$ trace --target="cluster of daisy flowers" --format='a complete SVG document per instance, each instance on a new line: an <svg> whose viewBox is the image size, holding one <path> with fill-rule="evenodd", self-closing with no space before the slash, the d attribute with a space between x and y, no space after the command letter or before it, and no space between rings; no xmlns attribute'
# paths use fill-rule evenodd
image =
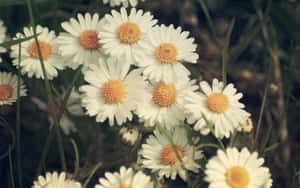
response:
<svg viewBox="0 0 300 188"><path fill-rule="evenodd" d="M231 83L227 85L215 78L212 82L200 81L190 79L191 72L185 67L183 63L197 63L198 57L196 50L197 46L188 32L179 27L160 25L151 13L132 8L128 12L123 6L119 11L113 10L102 18L97 14L84 13L60 24L63 30L57 37L54 31L39 25L35 28L38 35L38 45L33 38L21 43L21 50L18 45L12 45L10 54L13 59L12 64L20 68L22 74L30 78L45 79L40 62L38 47L39 46L46 71L47 77L51 80L59 75L59 71L67 68L76 69L80 67L86 83L79 87L79 93L74 89L71 94L65 109L71 114L81 116L85 113L94 118L96 122L113 126L123 126L121 133L132 145L140 134L135 129L128 133L126 123L134 120L134 115L146 127L153 128L153 132L140 147L138 154L141 158L140 164L142 168L149 169L161 179L168 178L174 180L179 176L182 180L187 181L188 173L199 173L201 167L199 163L204 157L205 153L197 148L196 144L190 142L191 139L187 133L186 128L192 126L195 131L203 135L211 134L219 139L228 138L235 132L250 128L244 126L249 123L250 114L244 109L245 105L239 101L243 96ZM204 180L209 183L209 188L225 187L232 188L267 188L272 186L271 176L268 168L262 166L265 159L258 157L258 152L251 153L246 147L239 151L236 147L223 150L219 149L216 155L207 161ZM106 173L104 178L100 178L95 188L114 187L123 188L146 187L154 187L152 180L145 172L122 166L119 172L111 173ZM9 73L1 72L0 77L0 105L10 105L17 100L17 77ZM45 177L41 176L34 183L33 188L48 187L58 188L81 187L81 183L66 178L65 171L59 174L47 172ZM63 114L59 124L66 135L76 130L76 126L67 114ZM43 111L48 113L50 124L53 125L49 104L33 96L32 101ZM23 32L17 33L14 39L24 39L34 35L33 27L24 27ZM121 1L110 1L110 6L129 5L136 6L137 0ZM57 114L61 106L61 98L56 98L55 103L55 109ZM0 42L3 42L5 30L0 21ZM20 96L26 96L26 88L21 80ZM0 52L5 52L4 48L0 48ZM64 89L61 96L66 96ZM21 59L19 65L19 55Z"/></svg>

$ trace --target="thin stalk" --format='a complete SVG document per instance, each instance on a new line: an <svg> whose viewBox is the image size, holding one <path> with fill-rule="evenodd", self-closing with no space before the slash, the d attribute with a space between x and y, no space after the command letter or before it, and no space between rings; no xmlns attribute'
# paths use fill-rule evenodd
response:
<svg viewBox="0 0 300 188"><path fill-rule="evenodd" d="M42 55L36 32L36 28L35 26L33 12L32 7L31 0L27 0L27 4L30 17L31 25L33 29L34 36L37 47L38 52L41 65L44 77L44 80L48 98L50 105L52 116L54 121L57 139L59 152L61 164L64 171L67 171L65 158L64 153L63 143L62 138L60 133L59 124L58 120L56 115L55 106L52 93L46 71Z"/></svg>
<svg viewBox="0 0 300 188"><path fill-rule="evenodd" d="M224 48L222 51L222 76L223 84L224 88L227 82L227 68L226 70L227 64L227 58L228 60L227 50Z"/></svg>
<svg viewBox="0 0 300 188"><path fill-rule="evenodd" d="M97 163L97 164L94 168L90 174L88 178L84 183L82 187L82 188L86 188L86 187L95 173L99 168L103 165L102 162L101 162Z"/></svg>
<svg viewBox="0 0 300 188"><path fill-rule="evenodd" d="M222 75L223 85L225 86L227 82L227 65L229 57L228 58L229 54L228 56L228 50L230 43L231 36L235 22L235 18L232 19L227 32L226 37L225 45L223 49L222 50Z"/></svg>
<svg viewBox="0 0 300 188"><path fill-rule="evenodd" d="M74 170L74 178L77 176L79 168L79 153L77 145L74 139L72 139L70 140L73 146L74 151L75 155Z"/></svg>
<svg viewBox="0 0 300 188"><path fill-rule="evenodd" d="M52 11L54 16L53 23L54 27L56 32L58 32L58 18L57 14L58 6L58 0L54 0L50 1L52 2Z"/></svg>
<svg viewBox="0 0 300 188"><path fill-rule="evenodd" d="M14 177L13 166L11 153L10 149L11 151L10 145L9 148L9 162L10 170L11 182L12 188L15 188L15 182Z"/></svg>
<svg viewBox="0 0 300 188"><path fill-rule="evenodd" d="M215 144L208 143L202 144L201 144L196 147L195 146L196 150L206 147L216 148L219 149L219 145Z"/></svg>
<svg viewBox="0 0 300 188"><path fill-rule="evenodd" d="M11 129L8 123L5 119L0 116L0 126L1 126L6 129L7 129L7 130L11 135L12 138L11 139L12 141L11 142L13 143L9 144L8 150L2 154L0 156L0 160L4 159L5 157L9 155L9 153L13 151L13 150L16 145L16 136L12 128Z"/></svg>
<svg viewBox="0 0 300 188"><path fill-rule="evenodd" d="M58 113L58 120L59 122L64 112L64 110L66 106L68 100L70 96L72 90L76 82L80 77L81 70L82 68L82 64L77 70L73 79L67 90ZM48 153L51 143L54 137L55 133L54 129L51 129L49 134L48 135L46 143L44 147L44 149L42 153L41 159L40 159L37 171L37 174L40 174L42 167L42 165L44 162Z"/></svg>
<svg viewBox="0 0 300 188"><path fill-rule="evenodd" d="M229 147L232 147L236 137L237 133L237 131L234 131L234 132L231 137L229 143Z"/></svg>
<svg viewBox="0 0 300 188"><path fill-rule="evenodd" d="M208 24L213 36L213 39L218 47L221 49L221 45L217 37L217 36L214 26L213 22L210 15L207 7L204 1L205 0L198 0L205 15L208 22Z"/></svg>
<svg viewBox="0 0 300 188"><path fill-rule="evenodd" d="M17 162L18 182L19 187L21 188L23 187L22 182L22 172L21 155L21 140L20 142L21 134L20 116L20 97L19 99L20 93L20 71L21 53L21 43L19 43L18 68L18 74L17 85L18 83L17 90L17 101L16 118L16 144Z"/></svg>
<svg viewBox="0 0 300 188"><path fill-rule="evenodd" d="M219 143L222 150L226 150L225 149L223 142L222 143L221 139L217 138L215 134L215 132L213 128L213 125L209 122L204 114L202 114L202 118L203 117L211 132L215 137Z"/></svg>
<svg viewBox="0 0 300 188"><path fill-rule="evenodd" d="M258 138L260 129L263 115L264 114L264 110L265 106L268 93L268 90L270 83L273 64L271 63L270 63L268 72L267 77L266 85L265 86L263 98L261 106L260 111L259 117L256 130L255 135L255 139L254 144L255 148L258 140Z"/></svg>
<svg viewBox="0 0 300 188"><path fill-rule="evenodd" d="M168 140L171 144L173 149L175 152L177 159L179 159L180 163L182 167L186 172L187 178L187 186L188 188L192 188L192 184L189 176L187 168L185 167L181 157L179 154L175 144L172 138L166 130L159 124L155 125L158 126L158 127L160 131L161 132L166 136Z"/></svg>

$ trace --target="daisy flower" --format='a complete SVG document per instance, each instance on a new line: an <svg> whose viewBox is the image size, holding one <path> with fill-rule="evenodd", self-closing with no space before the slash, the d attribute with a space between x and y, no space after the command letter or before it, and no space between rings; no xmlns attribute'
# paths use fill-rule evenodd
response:
<svg viewBox="0 0 300 188"><path fill-rule="evenodd" d="M195 80L180 80L182 81L166 83L162 82L150 82L147 88L148 95L145 95L144 98L145 98L144 103L139 105L136 112L138 116L139 116L141 120L145 121L145 126L150 127L155 126L156 123L160 123L164 127L168 129L177 125L186 118L189 117L185 113L183 106L185 102L184 97L189 93L194 91L199 87L195 84Z"/></svg>
<svg viewBox="0 0 300 188"><path fill-rule="evenodd" d="M37 181L34 181L34 183L32 186L32 188L81 188L81 184L80 183L73 180L66 179L66 174L67 173L63 172L59 174L56 172L52 172L54 173L47 172L45 177L41 176L39 176Z"/></svg>
<svg viewBox="0 0 300 188"><path fill-rule="evenodd" d="M245 123L241 125L242 126L238 128L238 131L241 131L245 133L250 133L252 131L253 127L253 123L251 118L249 116Z"/></svg>
<svg viewBox="0 0 300 188"><path fill-rule="evenodd" d="M127 8L129 4L133 7L134 7L138 4L138 0L103 0L104 5L105 4L108 4L108 2L111 7L120 6L122 4L123 7ZM140 0L143 1L145 0Z"/></svg>
<svg viewBox="0 0 300 188"><path fill-rule="evenodd" d="M141 161L143 166L143 167L151 169L152 172L158 172L159 177L161 178L165 177L174 180L176 179L177 173L185 181L187 177L187 172L182 166L183 163L186 169L197 173L200 167L195 160L201 159L203 156L201 151L195 150L195 147L189 144L187 135L185 129L178 126L168 131L170 136L171 136L178 154L182 161L182 164L181 163L176 154L176 152L173 148L166 135L159 131L158 129L154 130L154 135L152 135L146 140L146 144L142 144L142 148L139 153L142 157Z"/></svg>
<svg viewBox="0 0 300 188"><path fill-rule="evenodd" d="M100 59L98 65L91 65L89 70L85 72L84 79L90 84L80 87L80 91L83 92L82 99L82 106L86 108L88 116L96 116L96 122L104 122L107 118L109 121L109 125L111 126L115 125L115 121L116 119L116 124L121 125L128 120L131 121L133 116L132 113L136 108L136 106L143 103L144 97L147 93L145 90L145 82L139 71L135 70L129 73L129 64L123 64L117 61L121 60L114 58L110 58L106 60Z"/></svg>
<svg viewBox="0 0 300 188"><path fill-rule="evenodd" d="M94 188L153 188L153 184L151 181L150 177L146 175L142 172L141 171L135 172L134 172L132 168L130 168L126 169L123 165L120 169L120 173L117 172L113 173L106 172L105 175L106 178L99 178L99 180L100 184L96 184Z"/></svg>
<svg viewBox="0 0 300 188"><path fill-rule="evenodd" d="M187 103L185 106L186 110L192 114L197 121L194 127L194 130L199 131L203 134L208 134L210 131L205 120L205 118L211 123L213 124L215 132L215 136L219 138L223 138L225 136L227 139L231 133L245 123L250 114L242 109L246 106L238 101L243 97L243 93L238 93L233 84L229 84L223 87L223 83L218 81L217 79L213 79L212 87L210 87L206 81L201 81L199 85L204 93L191 93L186 97Z"/></svg>
<svg viewBox="0 0 300 188"><path fill-rule="evenodd" d="M272 185L272 180L270 177L269 169L265 167L261 167L265 160L262 158L258 158L258 152L250 153L247 148L244 148L239 152L237 148L228 148L225 152L221 150L217 150L217 155L209 160L206 166L205 174L206 174L205 180L209 183L209 188L264 188L270 188Z"/></svg>
<svg viewBox="0 0 300 188"><path fill-rule="evenodd" d="M84 115L83 109L81 107L81 98L79 93L74 90L72 90L69 98L66 105L66 110L72 115L78 116L83 115ZM66 135L69 135L70 132L75 132L77 131L76 127L74 123L67 114L68 113L64 113L61 118L59 124L61 128ZM52 115L50 105L35 97L32 97L32 101L42 110L48 114L48 118L50 122L51 127L52 126L54 125L54 121ZM58 113L62 104L62 102L60 99L56 99L55 102L55 109L56 113ZM63 91L62 98L66 95L66 91Z"/></svg>
<svg viewBox="0 0 300 188"><path fill-rule="evenodd" d="M81 14L77 15L78 20L71 18L69 22L65 22L61 23L61 27L66 31L61 33L58 37L59 49L61 54L68 59L68 66L72 68L72 69L76 69L79 65L84 64L83 70L86 70L89 65L98 62L98 59L103 57L102 49L99 40L101 40L101 37L98 37L98 33L103 24L103 20L100 20L98 14L94 14L92 17L88 12L84 16Z"/></svg>
<svg viewBox="0 0 300 188"><path fill-rule="evenodd" d="M105 16L106 24L100 30L99 34L99 38L101 38L101 43L104 50L104 53L114 57L125 57L128 62L134 62L134 57L137 51L141 51L138 45L141 41L145 40L147 34L157 22L157 20L154 20L150 12L143 12L143 10L138 10L138 11L134 8L132 8L129 15L128 15L126 10L123 6L119 12L112 10L111 15L107 14Z"/></svg>
<svg viewBox="0 0 300 188"><path fill-rule="evenodd" d="M125 144L133 145L135 144L139 136L139 132L137 128L131 128L133 129L124 127L120 129L119 133L123 142L127 143Z"/></svg>
<svg viewBox="0 0 300 188"><path fill-rule="evenodd" d="M10 73L2 72L0 72L0 106L5 105L12 105L17 99L17 94L18 82L17 84L18 77ZM22 80L20 80L20 96L26 96L26 90L25 85L24 85Z"/></svg>
<svg viewBox="0 0 300 188"><path fill-rule="evenodd" d="M5 32L6 32L6 28L3 24L3 22L4 21L0 20L0 43L3 43L4 42L6 37ZM4 47L0 46L0 53L2 53L6 52L6 49ZM0 64L2 61L1 56L0 58Z"/></svg>
<svg viewBox="0 0 300 188"><path fill-rule="evenodd" d="M58 75L57 69L61 71L64 67L64 60L58 52L57 39L54 31L49 31L47 27L43 27L39 25L36 28L36 33L39 33L38 40L39 44L47 75L48 79L52 79ZM21 63L20 61L21 73L23 74L27 73L28 77L34 77L44 79L44 77L41 65L39 58L37 46L34 38L21 43L21 48ZM29 37L34 35L32 27L28 28L29 27L23 27L24 34L17 33L15 39L19 39ZM14 59L13 62L14 66L18 67L19 45L13 45L11 48L11 55Z"/></svg>
<svg viewBox="0 0 300 188"><path fill-rule="evenodd" d="M140 49L136 56L137 62L137 66L143 68L143 74L152 80L160 81L161 80L166 82L171 81L182 79L190 74L189 70L185 68L182 64L183 62L196 63L199 55L195 52L197 46L194 42L194 38L188 38L189 32L184 31L179 27L175 29L173 25L168 26L162 25L153 28L148 34L146 40L140 42L139 45Z"/></svg>

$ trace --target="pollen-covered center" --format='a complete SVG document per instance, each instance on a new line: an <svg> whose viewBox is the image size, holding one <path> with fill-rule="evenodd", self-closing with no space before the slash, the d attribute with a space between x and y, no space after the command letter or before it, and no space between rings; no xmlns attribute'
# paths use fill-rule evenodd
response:
<svg viewBox="0 0 300 188"><path fill-rule="evenodd" d="M50 56L51 58L52 52L52 48L50 44L40 40L38 40L39 45L41 52L43 60L47 60ZM35 41L33 41L30 45L28 51L29 49L29 53L31 56L32 57L36 59L39 59L38 49Z"/></svg>
<svg viewBox="0 0 300 188"><path fill-rule="evenodd" d="M129 44L132 44L136 42L140 39L141 34L141 30L139 26L136 23L132 22L125 22L119 27L118 31L118 35L121 42Z"/></svg>
<svg viewBox="0 0 300 188"><path fill-rule="evenodd" d="M232 188L246 188L248 185L250 181L250 176L248 170L241 166L233 166L226 172L226 176L227 182Z"/></svg>
<svg viewBox="0 0 300 188"><path fill-rule="evenodd" d="M176 151L174 150L172 145L170 144L166 146L162 149L162 150L160 154L160 159L163 164L168 165L172 165L176 163L176 162L180 160L179 159L176 154ZM184 157L183 156L183 152L182 149L178 146L176 145L175 147L177 151L180 158Z"/></svg>
<svg viewBox="0 0 300 188"><path fill-rule="evenodd" d="M218 113L222 113L226 111L228 109L229 105L229 101L227 96L222 93L214 93L209 96L208 95L207 102L207 107L213 112Z"/></svg>
<svg viewBox="0 0 300 188"><path fill-rule="evenodd" d="M133 188L133 186L129 184L122 184L117 188Z"/></svg>
<svg viewBox="0 0 300 188"><path fill-rule="evenodd" d="M176 46L174 44L170 43L162 43L156 48L155 53L156 56L159 61L164 64L172 64L176 59L178 55L178 50Z"/></svg>
<svg viewBox="0 0 300 188"><path fill-rule="evenodd" d="M100 45L99 42L98 34L96 30L86 30L84 31L80 34L80 36L79 40L81 47L82 45L85 49L92 50L98 49Z"/></svg>
<svg viewBox="0 0 300 188"><path fill-rule="evenodd" d="M154 103L155 103L160 106L163 107L169 106L175 103L177 95L177 91L173 84L168 84L168 85L164 83L160 83L154 88L153 93L153 99Z"/></svg>
<svg viewBox="0 0 300 188"><path fill-rule="evenodd" d="M106 102L113 104L116 104L121 102L125 95L125 87L124 83L120 80L109 80L109 81L105 83L102 90L102 94Z"/></svg>
<svg viewBox="0 0 300 188"><path fill-rule="evenodd" d="M1 84L0 87L0 100L8 100L13 94L14 89L13 88L11 85L5 84Z"/></svg>

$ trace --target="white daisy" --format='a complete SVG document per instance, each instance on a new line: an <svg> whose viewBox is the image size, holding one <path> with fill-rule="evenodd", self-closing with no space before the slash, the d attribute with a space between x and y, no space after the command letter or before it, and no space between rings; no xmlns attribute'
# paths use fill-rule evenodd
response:
<svg viewBox="0 0 300 188"><path fill-rule="evenodd" d="M153 82L148 85L147 90L148 94L144 96L144 103L139 105L136 112L141 119L145 121L145 126L147 127L151 126L155 126L156 123L160 123L164 127L168 129L177 125L187 117L184 110L183 106L185 102L184 99L185 95L194 91L199 87L195 84L195 80L180 80L182 81L166 83L162 82Z"/></svg>
<svg viewBox="0 0 300 188"><path fill-rule="evenodd" d="M245 123L241 125L238 129L238 131L241 131L245 133L250 133L252 131L253 127L253 123L251 118L249 116Z"/></svg>
<svg viewBox="0 0 300 188"><path fill-rule="evenodd" d="M17 99L17 94L18 82L17 84L18 77L10 73L2 72L0 72L0 106L5 105L12 105ZM24 84L22 80L20 80L20 96L26 96L26 89Z"/></svg>
<svg viewBox="0 0 300 188"><path fill-rule="evenodd" d="M132 113L136 108L136 106L142 104L144 99L144 95L147 95L145 88L145 82L140 73L140 71L134 70L128 73L130 65L119 63L120 60L115 58L110 58L106 60L100 59L98 65L91 65L89 70L84 73L84 78L90 84L80 87L80 91L83 92L82 100L82 104L87 110L87 114L91 116L96 116L96 122L104 122L107 118L109 121L109 125L111 126L115 125L115 120L118 125L123 125L127 120L131 121L133 116Z"/></svg>
<svg viewBox="0 0 300 188"><path fill-rule="evenodd" d="M4 21L0 20L0 43L3 43L5 40L6 36L5 32L6 34L6 28L3 24L3 22ZM6 49L4 47L0 46L0 53L2 53L6 52ZM0 58L0 64L2 61L1 56Z"/></svg>
<svg viewBox="0 0 300 188"><path fill-rule="evenodd" d="M212 88L211 88L206 81L201 81L199 85L204 93L191 93L186 97L187 103L185 106L186 110L192 114L198 120L193 128L197 131L199 131L203 134L208 134L210 131L205 120L206 119L213 124L215 132L215 136L219 138L223 138L224 136L228 138L232 132L240 126L245 123L250 114L242 109L246 106L238 101L243 97L243 93L238 93L233 84L228 84L223 89L223 83L218 81L217 79L213 79ZM202 115L206 116L203 119Z"/></svg>
<svg viewBox="0 0 300 188"><path fill-rule="evenodd" d="M270 188L272 185L272 179L269 177L271 176L268 168L261 166L264 162L264 158L258 158L258 152L250 153L247 148L243 148L240 153L237 148L228 148L225 152L221 150L217 150L217 155L209 160L206 166L205 174L206 174L205 180L209 183L209 188L264 188Z"/></svg>
<svg viewBox="0 0 300 188"><path fill-rule="evenodd" d="M54 173L47 172L45 177L41 176L39 176L37 181L34 181L34 183L31 188L81 188L81 184L79 182L72 180L66 179L66 174L67 173L63 172L59 174L56 172L52 172Z"/></svg>
<svg viewBox="0 0 300 188"><path fill-rule="evenodd" d="M72 90L69 98L67 102L66 107L67 112L73 115L77 116L84 115L83 109L81 107L81 97L79 93L74 90ZM64 133L67 135L72 131L72 132L76 132L77 130L75 124L67 114L66 111L62 116L60 120L59 124ZM32 97L32 101L42 110L45 112L47 112L51 127L52 126L54 125L54 119L53 121L50 105L35 97ZM58 113L62 104L62 102L60 99L56 99L55 102L55 109L56 113ZM63 91L62 98L66 95L66 91Z"/></svg>
<svg viewBox="0 0 300 188"><path fill-rule="evenodd" d="M106 14L104 20L105 18L106 24L100 30L99 35L100 41L104 50L104 53L114 57L125 57L127 62L133 62L135 54L139 51L141 51L138 45L141 41L145 40L147 34L151 29L157 22L157 20L153 20L153 17L150 12L143 12L143 10L138 10L138 11L134 8L132 8L129 16L125 8L121 8L120 13L112 9L111 14Z"/></svg>
<svg viewBox="0 0 300 188"><path fill-rule="evenodd" d="M143 68L143 74L152 80L160 81L161 80L167 82L171 81L180 80L186 77L190 74L189 70L185 68L182 64L183 62L196 63L199 55L195 52L197 45L193 43L195 38L188 38L189 32L184 31L179 27L175 29L173 25L167 26L163 25L154 27L148 34L148 37L143 41L139 43L140 50L136 57L138 66Z"/></svg>
<svg viewBox="0 0 300 188"><path fill-rule="evenodd" d="M38 39L47 75L48 79L52 79L58 75L57 69L62 70L64 67L64 60L58 52L57 39L54 31L49 31L47 27L41 27L39 24L36 28L36 33L38 33ZM34 76L38 78L44 79L44 77L41 64L40 63L37 46L34 38L21 43L21 60L20 65L22 74L27 73L28 77ZM14 58L13 63L18 68L19 54L19 45L14 45L10 48L12 49L11 56ZM17 33L15 39L18 39L32 36L34 35L32 26L31 28L24 27L24 34Z"/></svg>
<svg viewBox="0 0 300 188"><path fill-rule="evenodd" d="M113 173L106 172L105 175L106 178L99 178L99 180L100 184L96 184L94 188L153 188L153 184L149 176L145 175L142 171L134 172L132 168L130 168L126 169L123 165L120 169L120 173L117 172Z"/></svg>
<svg viewBox="0 0 300 188"><path fill-rule="evenodd" d="M119 6L122 4L123 7L127 8L129 4L133 7L134 7L138 4L138 0L103 0L104 5L105 4L110 3L108 4L112 7ZM142 0L140 1L144 1L146 0Z"/></svg>
<svg viewBox="0 0 300 188"><path fill-rule="evenodd" d="M176 152L166 136L157 129L154 131L154 135L152 135L146 140L146 144L142 144L142 148L139 153L142 157L141 161L143 166L152 170L152 172L158 172L159 177L163 178L164 175L167 178L176 179L177 173L185 181L187 177L187 171L183 168L181 163L176 154ZM197 173L200 167L201 166L194 161L203 158L202 152L195 149L195 147L189 144L187 135L185 130L181 127L177 126L169 131L168 132L172 139L177 150L178 154L181 159L183 164L186 169Z"/></svg>
<svg viewBox="0 0 300 188"><path fill-rule="evenodd" d="M92 17L88 12L84 15L80 14L77 15L78 20L71 18L69 22L65 22L61 23L61 27L66 31L61 33L58 37L60 46L59 45L59 49L62 55L68 59L68 66L72 68L72 69L76 69L79 65L84 64L83 71L85 71L89 65L98 62L98 58L103 58L102 47L99 42L102 38L98 36L99 31L103 24L104 20L100 20L98 15L96 12Z"/></svg>
<svg viewBox="0 0 300 188"><path fill-rule="evenodd" d="M138 129L134 128L128 128L124 127L120 129L119 133L122 139L122 141L126 143L127 144L134 145L136 142L138 138L139 134L139 133Z"/></svg>

